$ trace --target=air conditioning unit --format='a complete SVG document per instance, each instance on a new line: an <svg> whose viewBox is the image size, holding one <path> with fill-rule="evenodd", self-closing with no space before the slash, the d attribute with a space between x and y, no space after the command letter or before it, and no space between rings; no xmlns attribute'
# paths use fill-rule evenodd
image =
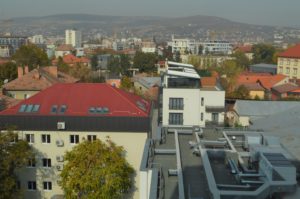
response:
<svg viewBox="0 0 300 199"><path fill-rule="evenodd" d="M60 130L64 130L65 128L65 122L58 122L57 125L57 129Z"/></svg>
<svg viewBox="0 0 300 199"><path fill-rule="evenodd" d="M63 140L56 140L56 144L59 148L60 147L64 146L64 144Z"/></svg>
<svg viewBox="0 0 300 199"><path fill-rule="evenodd" d="M63 164L58 164L56 167L58 171L62 171L63 169Z"/></svg>
<svg viewBox="0 0 300 199"><path fill-rule="evenodd" d="M63 162L64 161L64 157L62 156L56 156L57 163L58 162Z"/></svg>

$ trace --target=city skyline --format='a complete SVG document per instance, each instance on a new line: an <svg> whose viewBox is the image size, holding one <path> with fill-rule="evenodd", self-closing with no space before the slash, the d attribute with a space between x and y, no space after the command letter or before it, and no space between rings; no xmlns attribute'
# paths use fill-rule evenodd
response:
<svg viewBox="0 0 300 199"><path fill-rule="evenodd" d="M248 1L244 0L240 1L232 0L201 0L197 1L193 0L179 1L180 0L166 1L161 2L157 0L148 1L132 0L123 1L119 0L106 1L88 0L84 1L74 0L72 2L65 0L60 1L58 0L47 1L27 0L20 2L16 0L2 0L0 11L0 19L3 20L17 17L42 16L73 13L106 15L119 16L152 16L175 17L202 15L222 17L234 21L253 24L264 25L293 26L300 27L299 21L297 20L300 16L298 9L300 6L300 1L296 0L289 0L288 5L285 1L275 0L256 0ZM48 9L52 7L54 9Z"/></svg>

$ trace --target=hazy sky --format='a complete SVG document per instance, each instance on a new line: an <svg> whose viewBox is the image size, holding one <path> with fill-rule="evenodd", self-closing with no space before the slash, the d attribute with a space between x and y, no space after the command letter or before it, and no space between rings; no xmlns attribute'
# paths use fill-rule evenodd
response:
<svg viewBox="0 0 300 199"><path fill-rule="evenodd" d="M127 16L167 16L172 17L200 15L220 16L231 20L255 24L274 25L296 26L300 27L300 0L0 0L0 19L4 19L16 17L29 16L42 16L55 14L72 13L79 13Z"/></svg>

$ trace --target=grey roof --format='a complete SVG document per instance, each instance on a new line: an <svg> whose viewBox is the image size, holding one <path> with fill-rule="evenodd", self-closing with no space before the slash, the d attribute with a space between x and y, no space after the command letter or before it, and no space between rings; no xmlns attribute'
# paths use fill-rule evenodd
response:
<svg viewBox="0 0 300 199"><path fill-rule="evenodd" d="M262 63L258 64L250 65L250 67L267 68L277 69L277 65L273 64L267 64Z"/></svg>
<svg viewBox="0 0 300 199"><path fill-rule="evenodd" d="M279 137L281 143L296 159L300 160L300 130L299 132L300 126L300 106L298 106L286 110L282 112L279 112L264 118L262 118L258 120L253 121L251 128L264 130L266 135L270 135Z"/></svg>
<svg viewBox="0 0 300 199"><path fill-rule="evenodd" d="M159 77L134 77L135 81L139 82L141 84L145 87L149 89L150 88L156 85L159 86L160 86L161 82L161 78Z"/></svg>
<svg viewBox="0 0 300 199"><path fill-rule="evenodd" d="M239 116L250 116L251 119L259 118L268 116L288 110L295 108L300 108L300 102L298 101L261 101L241 100L237 100L234 106L234 110L236 111Z"/></svg>

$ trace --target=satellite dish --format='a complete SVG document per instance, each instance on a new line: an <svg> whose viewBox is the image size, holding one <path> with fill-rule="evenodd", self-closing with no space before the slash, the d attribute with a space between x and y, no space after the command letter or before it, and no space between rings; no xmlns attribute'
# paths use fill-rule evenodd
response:
<svg viewBox="0 0 300 199"><path fill-rule="evenodd" d="M4 84L8 83L8 81L10 80L6 79L4 80Z"/></svg>

